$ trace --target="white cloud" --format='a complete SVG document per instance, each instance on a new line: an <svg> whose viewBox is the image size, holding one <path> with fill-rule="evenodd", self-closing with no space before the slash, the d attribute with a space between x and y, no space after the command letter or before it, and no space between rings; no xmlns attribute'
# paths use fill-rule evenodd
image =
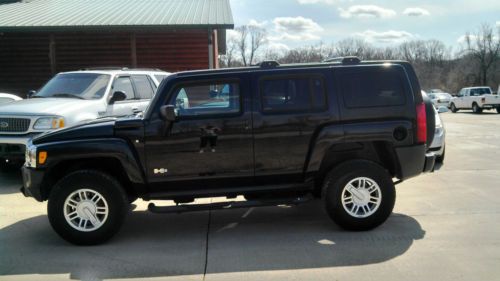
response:
<svg viewBox="0 0 500 281"><path fill-rule="evenodd" d="M299 41L316 40L320 39L320 36L312 34L306 33L295 34L283 33L283 34L275 36L270 36L268 39L271 41Z"/></svg>
<svg viewBox="0 0 500 281"><path fill-rule="evenodd" d="M347 9L339 8L341 18L347 18L358 17L363 18L370 17L385 18L389 18L395 16L396 12L394 10L390 9L383 8L379 6L373 5L354 5Z"/></svg>
<svg viewBox="0 0 500 281"><path fill-rule="evenodd" d="M409 7L411 8L406 8L403 12L404 15L411 16L419 17L420 16L429 16L430 14L428 10L422 8L416 7Z"/></svg>
<svg viewBox="0 0 500 281"><path fill-rule="evenodd" d="M240 34L238 31L229 29L226 32L226 37L228 41L231 40L237 40L235 39L239 38Z"/></svg>
<svg viewBox="0 0 500 281"><path fill-rule="evenodd" d="M311 19L298 16L300 17L278 17L273 20L274 25L275 23L275 28L279 31L294 33L313 32L318 32L324 30L318 24Z"/></svg>
<svg viewBox="0 0 500 281"><path fill-rule="evenodd" d="M364 39L369 42L386 43L396 43L410 39L415 37L410 33L405 31L401 31L391 30L382 32L378 32L371 30L366 30L366 31L354 34L355 36L360 37Z"/></svg>
<svg viewBox="0 0 500 281"><path fill-rule="evenodd" d="M285 52L291 49L290 48L287 44L276 42L271 42L267 45L267 49L270 50L277 52Z"/></svg>
<svg viewBox="0 0 500 281"><path fill-rule="evenodd" d="M279 35L270 36L269 40L274 41L289 40L293 41L308 40L315 40L320 38L316 33L323 31L322 27L311 19L298 16L300 17L278 17L273 20L275 32Z"/></svg>
<svg viewBox="0 0 500 281"><path fill-rule="evenodd" d="M260 28L264 28L267 24L269 22L265 21L260 22L254 19L251 19L248 24L248 26L256 27Z"/></svg>
<svg viewBox="0 0 500 281"><path fill-rule="evenodd" d="M496 24L497 27L500 28L500 21L497 21Z"/></svg>

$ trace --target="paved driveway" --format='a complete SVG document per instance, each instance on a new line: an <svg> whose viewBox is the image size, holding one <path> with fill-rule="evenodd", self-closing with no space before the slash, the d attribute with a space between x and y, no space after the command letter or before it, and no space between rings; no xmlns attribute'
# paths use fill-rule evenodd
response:
<svg viewBox="0 0 500 281"><path fill-rule="evenodd" d="M136 202L137 206L130 214L121 232L108 244L91 247L77 247L64 242L52 231L46 216L46 205L24 197L17 191L21 183L17 173L0 173L0 280L64 280L70 279L85 280L125 279L132 278L158 280L329 280L500 280L500 115L491 113L476 115L465 113L443 115L448 133L446 163L438 172L418 177L397 186L397 201L394 213L384 225L370 232L354 233L341 230L328 219L319 201L295 207L274 207L205 212L176 215L157 215L146 212L146 202Z"/></svg>

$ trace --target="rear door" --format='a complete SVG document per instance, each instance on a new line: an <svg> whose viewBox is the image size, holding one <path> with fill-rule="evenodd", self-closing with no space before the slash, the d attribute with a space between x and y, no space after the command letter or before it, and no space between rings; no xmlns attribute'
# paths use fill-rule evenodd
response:
<svg viewBox="0 0 500 281"><path fill-rule="evenodd" d="M326 89L328 80L324 70L312 70L289 70L286 74L282 72L277 74L271 71L255 74L254 84L254 112L253 116L254 126L255 174L257 183L266 184L290 182L298 182L304 180L304 168L313 136L319 124L329 121L333 121L332 114L328 112Z"/></svg>

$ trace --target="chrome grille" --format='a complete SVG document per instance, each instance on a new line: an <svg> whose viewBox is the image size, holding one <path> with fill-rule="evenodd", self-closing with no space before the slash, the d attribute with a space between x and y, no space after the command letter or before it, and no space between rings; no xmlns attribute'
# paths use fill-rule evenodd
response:
<svg viewBox="0 0 500 281"><path fill-rule="evenodd" d="M4 118L0 117L0 132L17 133L23 133L28 131L29 130L30 122L31 120L27 118Z"/></svg>

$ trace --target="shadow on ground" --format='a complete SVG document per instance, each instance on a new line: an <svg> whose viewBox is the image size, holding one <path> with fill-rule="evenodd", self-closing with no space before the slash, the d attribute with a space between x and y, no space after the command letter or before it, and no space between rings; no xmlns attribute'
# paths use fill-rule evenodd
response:
<svg viewBox="0 0 500 281"><path fill-rule="evenodd" d="M0 276L27 274L70 274L71 279L96 280L122 278L140 278L204 274L208 243L208 258L207 273L237 272L313 268L362 265L378 263L392 259L405 253L415 241L424 237L425 232L414 218L394 213L383 226L368 232L347 232L340 229L328 219L318 201L296 207L275 207L192 213L180 215L156 215L141 211L131 213L120 233L105 245L90 247L77 247L62 241L52 230L45 215L20 221L0 229Z"/></svg>
<svg viewBox="0 0 500 281"><path fill-rule="evenodd" d="M22 176L20 171L16 169L17 170L13 170L9 168L10 169L0 169L0 194L9 194L16 193L20 192L20 189L22 185Z"/></svg>

